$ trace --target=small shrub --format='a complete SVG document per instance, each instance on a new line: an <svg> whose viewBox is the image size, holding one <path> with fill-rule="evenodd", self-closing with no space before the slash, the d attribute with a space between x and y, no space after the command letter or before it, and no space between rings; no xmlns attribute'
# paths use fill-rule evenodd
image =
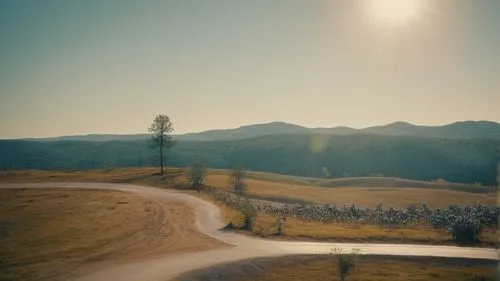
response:
<svg viewBox="0 0 500 281"><path fill-rule="evenodd" d="M252 230L254 223L254 219L257 213L257 211L253 205L249 202L247 202L247 203L240 206L239 210L243 216L243 221L242 225L240 229L249 231Z"/></svg>
<svg viewBox="0 0 500 281"><path fill-rule="evenodd" d="M249 214L244 214L243 224L242 224L241 228L242 230L246 230L248 231L252 230L254 223L254 216L253 216Z"/></svg>
<svg viewBox="0 0 500 281"><path fill-rule="evenodd" d="M276 231L275 235L280 236L282 236L284 234L284 230L283 229L286 218L284 217L278 217L277 216L275 225L276 227Z"/></svg>
<svg viewBox="0 0 500 281"><path fill-rule="evenodd" d="M448 228L448 232L452 234L453 240L461 244L471 244L476 243L479 239L479 235L481 230L481 226L479 222L471 218L460 216L454 220Z"/></svg>
<svg viewBox="0 0 500 281"><path fill-rule="evenodd" d="M335 247L330 254L336 257L336 264L338 269L339 279L341 281L345 281L348 275L352 270L355 266L358 261L358 258L360 250L358 249L353 249L351 253L343 253L342 249L336 248Z"/></svg>
<svg viewBox="0 0 500 281"><path fill-rule="evenodd" d="M257 228L255 229L254 227L253 231L255 234L263 237L265 236L265 232L264 228L260 225L255 227Z"/></svg>
<svg viewBox="0 0 500 281"><path fill-rule="evenodd" d="M225 226L224 225L223 230L232 230L236 229L236 226L231 222L230 222Z"/></svg>

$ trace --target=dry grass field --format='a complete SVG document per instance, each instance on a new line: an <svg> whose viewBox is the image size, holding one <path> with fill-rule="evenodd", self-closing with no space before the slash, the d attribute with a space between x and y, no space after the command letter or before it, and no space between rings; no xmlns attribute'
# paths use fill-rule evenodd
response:
<svg viewBox="0 0 500 281"><path fill-rule="evenodd" d="M249 172L247 182L249 194L255 196L266 199L278 198L333 204L340 206L354 203L362 207L374 207L380 203L386 207L405 208L412 204L426 204L432 208L439 208L446 207L451 204L464 205L473 205L479 203L491 206L498 205L498 194L497 189L461 184L423 182L389 178L370 178L327 180L296 177L258 172ZM58 181L83 181L132 183L163 187L187 187L186 169L169 168L165 176L156 176L157 168L122 168L117 169L74 171L15 171L0 173L0 182L35 182ZM230 189L228 172L224 170L209 170L206 180L206 184L225 189ZM468 192L464 190L473 190L476 192Z"/></svg>
<svg viewBox="0 0 500 281"><path fill-rule="evenodd" d="M496 269L496 263L492 261L434 258L400 257L372 256L360 256L357 264L347 278L348 281L385 281L389 280L400 281L406 280L429 281L451 280L456 281L497 280ZM337 264L333 256L321 255L323 256L294 256L274 258L266 258L234 263L215 267L201 271L192 272L180 277L177 281L227 281L231 280L252 281L311 281L338 280Z"/></svg>
<svg viewBox="0 0 500 281"><path fill-rule="evenodd" d="M357 183L363 186L353 186L348 183L343 187L337 187L333 188L310 185L296 184L262 180L261 179L249 178L247 181L249 194L258 196L262 198L282 198L295 199L319 203L334 204L338 206L349 205L353 203L362 207L374 207L379 204L383 204L386 207L405 208L412 204L426 204L432 208L448 207L450 204L465 205L473 205L479 203L491 206L497 204L497 194L493 192L487 193L475 193L438 188L432 188L433 184L429 182L424 189L417 185L417 187L401 187L393 186L394 182L387 180L389 187L373 187L370 178L366 178L364 182ZM230 189L228 182L228 176L220 174L210 174L207 178L207 184L214 186ZM377 183L381 186L383 186L384 182L377 178Z"/></svg>
<svg viewBox="0 0 500 281"><path fill-rule="evenodd" d="M263 198L285 198L341 205L353 203L362 206L375 206L379 204L396 207L405 208L411 204L419 204L424 203L431 207L446 207L451 204L472 205L479 203L490 205L497 205L497 193L479 193L454 190L455 185L450 183L439 183L423 182L395 179L372 178L327 180L295 177L258 172L249 172L247 180L248 190L251 195ZM305 222L289 219L285 222L283 236L278 237L274 235L276 231L275 219L265 214L257 214L255 226L251 234L276 239L375 242L396 242L438 244L454 244L450 236L446 231L423 226L398 226L390 227L374 225L344 224L326 224L319 222ZM165 176L158 176L156 168L125 168L119 169L76 171L19 171L0 174L0 182L90 181L101 182L133 183L168 188L183 188L187 187L186 169L169 168ZM206 180L208 184L223 189L229 189L229 181L228 172L224 170L209 170ZM493 246L497 241L497 230L487 229L481 235L482 246ZM223 212L225 221L238 224L241 220L240 214L219 204ZM465 185L458 184L456 189L463 190ZM321 187L321 185L333 186L335 187ZM400 182L403 187L397 187ZM388 187L380 187L386 184Z"/></svg>
<svg viewBox="0 0 500 281"><path fill-rule="evenodd" d="M31 280L63 280L73 276L111 264L116 264L132 260L161 255L206 250L224 246L223 243L199 233L194 226L195 215L187 205L175 202L144 199L135 195L118 191L101 190L59 189L0 189L0 280L22 281Z"/></svg>
<svg viewBox="0 0 500 281"><path fill-rule="evenodd" d="M119 169L82 170L76 171L53 171L31 170L21 170L4 172L0 172L0 182L102 182L131 183L138 182L152 178L159 170L156 168L121 168ZM178 169L170 169L170 174L175 175L178 173ZM155 182L159 182L161 181L155 178Z"/></svg>

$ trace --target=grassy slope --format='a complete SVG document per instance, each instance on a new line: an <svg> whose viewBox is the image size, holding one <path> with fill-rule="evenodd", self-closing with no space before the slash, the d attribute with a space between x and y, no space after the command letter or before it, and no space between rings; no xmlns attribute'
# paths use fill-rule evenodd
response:
<svg viewBox="0 0 500 281"><path fill-rule="evenodd" d="M382 204L387 207L405 208L412 204L420 204L424 203L433 208L447 207L451 204L464 205L473 205L479 203L491 206L496 205L498 194L495 189L459 184L412 181L390 178L369 178L328 180L309 178L303 178L260 172L249 172L247 181L249 194L264 198L278 198L293 199L321 203L334 204L340 206L353 203L357 205L374 207L378 204ZM165 187L187 187L186 170L178 168L170 168L164 176L156 176L157 168L122 168L118 169L70 171L39 171L35 170L4 172L0 173L0 182L85 181L106 182L133 183ZM213 186L230 189L228 171L211 169L207 174L206 183ZM475 189L475 192L468 192L463 189Z"/></svg>
<svg viewBox="0 0 500 281"><path fill-rule="evenodd" d="M249 194L265 198L284 198L295 199L320 203L334 204L341 207L345 204L354 204L365 207L374 207L380 203L387 207L391 206L397 208L405 208L412 204L422 204L424 203L433 208L446 207L451 204L464 205L473 205L478 203L493 206L497 203L496 193L490 192L494 189L488 189L489 193L474 193L454 190L454 186L449 184L446 189L440 184L417 182L415 187L398 187L397 180L391 179L387 180L376 178L365 178L364 181L343 181L345 185L333 188L317 186L323 182L318 181L313 185L307 185L300 181L294 183L292 178L282 182L257 179L256 177L252 177L247 180ZM230 189L227 175L217 174L209 174L206 180L209 185ZM387 187L383 187L385 182L387 182ZM458 189L462 189L461 185Z"/></svg>

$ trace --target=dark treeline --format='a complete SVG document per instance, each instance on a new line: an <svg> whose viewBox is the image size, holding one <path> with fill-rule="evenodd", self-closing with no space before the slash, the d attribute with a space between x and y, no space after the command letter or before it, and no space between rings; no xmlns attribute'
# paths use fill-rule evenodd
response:
<svg viewBox="0 0 500 281"><path fill-rule="evenodd" d="M257 138L231 141L218 141L200 142L180 141L167 153L166 162L169 166L187 166L196 156L211 168L229 168L238 163L242 164L250 170L264 171L301 176L320 177L349 177L379 175L421 180L443 179L447 181L496 185L496 168L500 158L500 140L464 139L443 139L366 135L335 136L317 135L274 135ZM151 166L155 163L156 151L150 149L147 141L114 141L104 142L70 141L40 142L36 141L8 140L0 142L0 169L5 170L28 169L63 169L68 170L144 166Z"/></svg>

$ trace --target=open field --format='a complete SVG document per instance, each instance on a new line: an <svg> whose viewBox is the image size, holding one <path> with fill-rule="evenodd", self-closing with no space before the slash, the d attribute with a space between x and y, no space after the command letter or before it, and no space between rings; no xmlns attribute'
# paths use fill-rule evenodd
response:
<svg viewBox="0 0 500 281"><path fill-rule="evenodd" d="M0 264L1 280L61 280L106 266L150 257L212 249L224 246L222 242L199 233L194 226L195 217L192 209L182 203L163 200L146 199L130 193L109 190L55 189L0 189Z"/></svg>
<svg viewBox="0 0 500 281"><path fill-rule="evenodd" d="M490 206L498 205L498 192L493 188L461 184L422 182L390 178L370 178L327 180L308 178L303 178L259 172L249 172L247 182L249 195L265 199L274 199L297 200L309 202L334 204L340 206L353 203L361 207L374 207L381 204L386 207L405 208L412 204L426 204L432 208L439 208L446 207L451 204L464 205L474 205L479 203ZM123 168L118 169L71 171L14 171L0 173L0 182L36 182L59 181L81 181L104 182L131 183L164 187L187 187L186 169L169 168L165 176L156 176L157 168ZM228 172L224 170L209 170L206 180L206 184L226 189L230 189L229 184ZM463 191L472 189L474 192Z"/></svg>
<svg viewBox="0 0 500 281"><path fill-rule="evenodd" d="M495 193L475 193L453 190L454 185L450 183L437 183L410 181L398 179L369 178L328 180L309 178L300 178L260 172L249 172L247 181L249 193L255 197L267 199L288 199L335 204L339 206L354 203L358 206L375 206L382 203L386 207L390 206L404 208L411 204L419 204L424 203L433 208L447 207L451 204L466 205L473 205L477 203L493 206L497 204ZM445 229L438 229L427 226L419 225L392 226L364 224L329 223L288 219L284 225L284 235L276 237L275 218L260 212L256 217L255 226L250 234L275 239L339 241L346 242L382 242L440 244L455 244ZM5 173L0 176L0 182L39 182L78 181L130 183L168 188L187 188L186 169L168 168L166 175L161 176L157 175L157 168L125 168L118 169L75 171L20 171ZM228 171L210 169L207 176L207 183L225 190L229 189ZM481 246L490 247L498 243L496 229L485 229L480 236ZM240 224L242 217L239 213L218 203L224 214L224 222ZM404 188L394 187L400 181ZM334 185L335 187L319 187L319 185ZM342 181L347 187L338 187ZM358 187L358 183L370 187ZM389 186L385 188L377 187L385 184ZM418 188L410 187L412 184Z"/></svg>
<svg viewBox="0 0 500 281"><path fill-rule="evenodd" d="M278 197L282 198L295 199L318 203L333 204L338 206L349 205L354 203L362 207L374 207L381 203L386 207L405 208L412 204L420 205L424 203L433 208L446 207L451 204L464 205L474 205L479 203L491 206L495 205L497 201L496 194L490 193L483 194L443 189L422 188L374 187L360 187L354 186L330 188L324 187L300 185L296 185L252 179L247 180L249 194L257 196L261 198L270 199ZM207 184L214 186L221 186L229 189L227 177L223 175L209 175L207 178Z"/></svg>
<svg viewBox="0 0 500 281"><path fill-rule="evenodd" d="M357 265L348 276L346 280L359 281L413 280L426 281L451 280L455 281L498 280L495 272L497 265L495 261L486 261L459 259L429 258L401 257L373 256L360 256ZM180 277L176 281L227 281L231 280L254 281L295 281L309 281L338 280L337 264L334 257L326 255L318 256L295 256L272 258L266 258L242 261L188 273Z"/></svg>
<svg viewBox="0 0 500 281"><path fill-rule="evenodd" d="M122 168L118 169L83 170L73 171L55 171L33 170L20 170L16 171L0 172L0 182L80 182L129 182L131 183L154 177L153 176L158 172L158 168ZM171 169L170 172L175 175L178 173L177 169ZM155 179L156 182L160 183L161 179Z"/></svg>

